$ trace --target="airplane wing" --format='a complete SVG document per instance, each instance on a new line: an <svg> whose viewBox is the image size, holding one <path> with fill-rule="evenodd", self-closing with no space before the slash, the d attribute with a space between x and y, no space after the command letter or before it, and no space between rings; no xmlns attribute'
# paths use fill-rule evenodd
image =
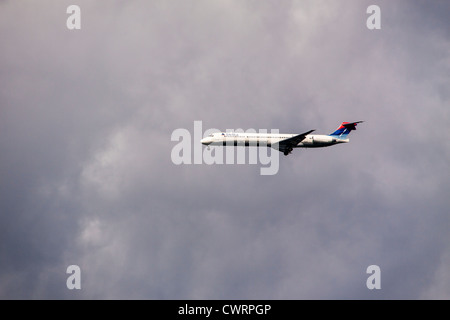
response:
<svg viewBox="0 0 450 320"><path fill-rule="evenodd" d="M287 139L280 141L274 146L273 147L286 155L290 153L293 149L295 147L302 141L306 138L306 136L316 130L311 130L306 132Z"/></svg>

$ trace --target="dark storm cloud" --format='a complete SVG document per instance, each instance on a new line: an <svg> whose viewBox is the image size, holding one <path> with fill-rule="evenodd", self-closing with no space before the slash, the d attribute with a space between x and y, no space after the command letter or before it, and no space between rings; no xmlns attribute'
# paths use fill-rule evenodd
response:
<svg viewBox="0 0 450 320"><path fill-rule="evenodd" d="M448 22L442 18L443 3L421 13L422 2L381 2L382 30L370 31L365 26L367 2L287 1L170 1L99 3L81 0L82 30L69 32L65 25L67 3L50 1L28 6L13 2L1 3L0 31L5 43L1 58L0 182L1 228L0 296L4 298L253 298L257 299L340 298L448 298L450 279L444 274L449 260L446 174L450 146L439 138L447 134L449 57ZM274 176L259 176L259 165L173 165L170 156L175 142L170 140L172 131L180 127L193 131L194 120L203 120L203 129L278 129L282 132L301 132L316 128L318 133L329 133L342 121L366 120L351 137L352 143L323 150L296 150L292 156L280 158L280 171ZM382 267L382 290L374 292L366 289L366 268L373 263ZM82 290L77 292L66 289L66 268L75 263L82 269Z"/></svg>

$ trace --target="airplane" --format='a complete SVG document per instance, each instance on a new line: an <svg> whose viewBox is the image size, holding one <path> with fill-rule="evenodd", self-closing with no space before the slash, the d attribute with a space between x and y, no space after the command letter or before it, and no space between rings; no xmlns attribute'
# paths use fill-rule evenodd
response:
<svg viewBox="0 0 450 320"><path fill-rule="evenodd" d="M310 135L314 130L310 130L301 134L283 134L261 133L251 133L221 132L213 133L201 140L201 144L208 146L233 146L260 146L271 147L281 152L286 156L290 154L294 148L314 148L331 146L337 144L350 142L348 136L351 131L356 129L357 124L364 121L359 121L355 122L344 122L332 133L328 135Z"/></svg>

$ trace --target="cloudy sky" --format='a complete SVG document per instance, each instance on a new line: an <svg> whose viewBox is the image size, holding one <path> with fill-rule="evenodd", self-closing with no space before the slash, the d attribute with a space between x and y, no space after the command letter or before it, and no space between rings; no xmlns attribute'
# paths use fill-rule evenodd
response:
<svg viewBox="0 0 450 320"><path fill-rule="evenodd" d="M450 299L449 133L450 110L450 4L446 1L215 0L157 1L4 1L0 1L0 284L0 299ZM366 120L350 136L350 143L317 150L296 150L288 157L281 156L277 175L260 175L260 164L174 165L170 155L177 142L171 140L172 131L182 128L194 133L194 121L202 121L202 129L277 129L281 132L299 133L314 129L319 133L332 133L342 121ZM73 3L81 8L81 30L68 30L66 8ZM381 7L381 30L369 30L366 25L368 5ZM381 270L381 290L368 290L366 268L377 264ZM68 290L66 268L77 264L81 271L81 290Z"/></svg>

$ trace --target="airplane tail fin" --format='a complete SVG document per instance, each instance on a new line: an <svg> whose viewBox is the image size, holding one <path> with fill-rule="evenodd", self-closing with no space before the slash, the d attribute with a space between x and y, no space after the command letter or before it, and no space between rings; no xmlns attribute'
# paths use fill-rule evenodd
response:
<svg viewBox="0 0 450 320"><path fill-rule="evenodd" d="M330 134L330 136L336 137L340 139L346 139L348 135L352 130L356 130L356 127L358 123L362 123L364 121L356 121L358 122L353 122L351 123L347 122L343 122L337 130Z"/></svg>

